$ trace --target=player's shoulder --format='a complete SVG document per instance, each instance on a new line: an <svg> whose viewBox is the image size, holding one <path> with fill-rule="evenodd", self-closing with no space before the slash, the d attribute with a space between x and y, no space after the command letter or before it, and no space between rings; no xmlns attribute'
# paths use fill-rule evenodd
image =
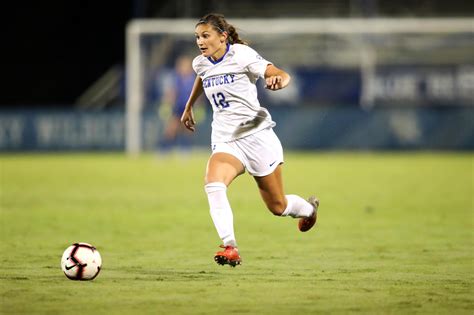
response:
<svg viewBox="0 0 474 315"><path fill-rule="evenodd" d="M193 59L192 64L193 68L198 65L203 63L203 62L208 59L201 55L199 55L197 56Z"/></svg>
<svg viewBox="0 0 474 315"><path fill-rule="evenodd" d="M249 46L244 44L240 44L236 43L237 44L233 44L232 47L235 52L241 54L239 53L247 54L252 53L252 54L256 52L254 49Z"/></svg>
<svg viewBox="0 0 474 315"><path fill-rule="evenodd" d="M254 60L258 59L262 59L258 53L251 47L247 45L241 44L233 44L234 56L240 64L245 64L245 65Z"/></svg>
<svg viewBox="0 0 474 315"><path fill-rule="evenodd" d="M207 58L201 55L199 55L195 57L192 62L192 66L195 72L199 75L202 71L206 63L207 59Z"/></svg>

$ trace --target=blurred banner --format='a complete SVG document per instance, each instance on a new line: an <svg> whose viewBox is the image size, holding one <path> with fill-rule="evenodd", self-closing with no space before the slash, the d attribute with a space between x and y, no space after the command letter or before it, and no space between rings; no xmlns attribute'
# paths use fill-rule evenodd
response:
<svg viewBox="0 0 474 315"><path fill-rule="evenodd" d="M356 107L303 107L297 108L284 106L270 108L273 119L278 123L275 129L286 149L355 149L359 150L394 149L465 150L474 150L474 107L428 108L419 107L403 108L379 108L368 110ZM48 111L26 111L0 112L0 150L7 151L38 150L42 151L55 150L94 150L123 151L125 146L125 115L121 112L94 112ZM144 149L148 151L157 150L158 139L163 135L163 123L155 112L145 112L143 116L144 127L142 137ZM191 147L208 148L210 141L210 114L198 126L197 132L190 137Z"/></svg>
<svg viewBox="0 0 474 315"><path fill-rule="evenodd" d="M288 72L292 78L291 84L282 91L270 92L263 89L263 82L257 82L261 104L269 109L279 124L276 129L288 147L297 148L472 148L472 130L469 125L474 105L474 63L473 18L414 18L336 19L286 19L233 19L229 21L237 27L241 37L264 58ZM188 19L165 20L161 19L133 20L127 27L126 98L126 151L131 154L139 154L142 149L149 149L140 134L144 132L146 122L141 120L141 112L162 111L162 108L185 103L192 85L187 85L191 61L199 52L192 34L196 21ZM187 59L188 69L184 69L180 63ZM170 139L170 132L165 134L165 139ZM437 128L432 128L434 120Z"/></svg>
<svg viewBox="0 0 474 315"><path fill-rule="evenodd" d="M45 110L24 110L22 111L14 111L0 112L0 149L5 150L119 150L124 148L124 113L90 112L79 112L63 110L59 111Z"/></svg>
<svg viewBox="0 0 474 315"><path fill-rule="evenodd" d="M428 66L412 65L387 65L378 67L368 83L372 96L372 101L379 106L411 106L415 105L424 106L474 106L474 65L432 65ZM293 77L298 81L300 100L301 104L327 105L331 104L357 106L359 105L362 91L362 76L359 69L342 69L326 67L303 67L294 69ZM268 99L268 103L278 105L275 100Z"/></svg>

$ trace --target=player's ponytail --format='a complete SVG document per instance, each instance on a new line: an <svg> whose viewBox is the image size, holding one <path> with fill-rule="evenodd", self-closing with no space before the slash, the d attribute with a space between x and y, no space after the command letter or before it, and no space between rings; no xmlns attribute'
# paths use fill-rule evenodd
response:
<svg viewBox="0 0 474 315"><path fill-rule="evenodd" d="M249 44L241 39L240 39L239 35L236 31L235 27L229 24L227 24L228 26L229 42L232 44L236 43L241 44L247 45Z"/></svg>
<svg viewBox="0 0 474 315"><path fill-rule="evenodd" d="M236 43L241 44L248 45L248 43L241 39L234 26L228 23L225 19L224 15L215 13L210 13L201 18L196 25L197 26L201 24L208 24L212 26L217 32L222 33L226 32L228 35L227 40L231 45Z"/></svg>

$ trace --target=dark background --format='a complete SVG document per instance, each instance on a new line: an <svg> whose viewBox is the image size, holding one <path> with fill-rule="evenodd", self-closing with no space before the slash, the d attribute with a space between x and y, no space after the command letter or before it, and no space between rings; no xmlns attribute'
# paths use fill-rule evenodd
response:
<svg viewBox="0 0 474 315"><path fill-rule="evenodd" d="M0 101L0 106L73 106L79 96L113 65L124 63L125 31L126 24L131 18L148 17L190 17L197 18L208 12L223 12L226 16L241 17L338 17L361 16L367 17L382 16L473 16L474 2L461 0L444 1L440 0L427 1L333 0L310 1L306 0L283 1L279 0L267 1L254 1L194 0L159 1L145 0L106 1L76 1L72 0L54 1L19 1L3 3L4 27L1 64L2 69Z"/></svg>
<svg viewBox="0 0 474 315"><path fill-rule="evenodd" d="M0 101L2 105L44 105L61 106L72 104L79 95L114 63L124 63L124 27L133 14L132 1L118 1L112 6L108 2L94 1L59 1L55 2L39 1L24 2L20 1L8 9L8 28L6 34L6 56L2 59L3 85Z"/></svg>

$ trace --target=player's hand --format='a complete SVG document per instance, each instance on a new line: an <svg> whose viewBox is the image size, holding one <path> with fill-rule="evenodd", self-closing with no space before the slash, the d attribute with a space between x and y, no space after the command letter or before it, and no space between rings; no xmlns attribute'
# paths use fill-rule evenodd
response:
<svg viewBox="0 0 474 315"><path fill-rule="evenodd" d="M181 123L183 123L185 127L189 130L193 132L195 131L195 127L196 121L195 121L193 112L192 108L188 109L189 108L186 108L183 113L181 119Z"/></svg>
<svg viewBox="0 0 474 315"><path fill-rule="evenodd" d="M283 82L282 76L278 76L270 76L265 79L266 80L266 84L265 88L271 90L278 90L283 88L282 80Z"/></svg>

